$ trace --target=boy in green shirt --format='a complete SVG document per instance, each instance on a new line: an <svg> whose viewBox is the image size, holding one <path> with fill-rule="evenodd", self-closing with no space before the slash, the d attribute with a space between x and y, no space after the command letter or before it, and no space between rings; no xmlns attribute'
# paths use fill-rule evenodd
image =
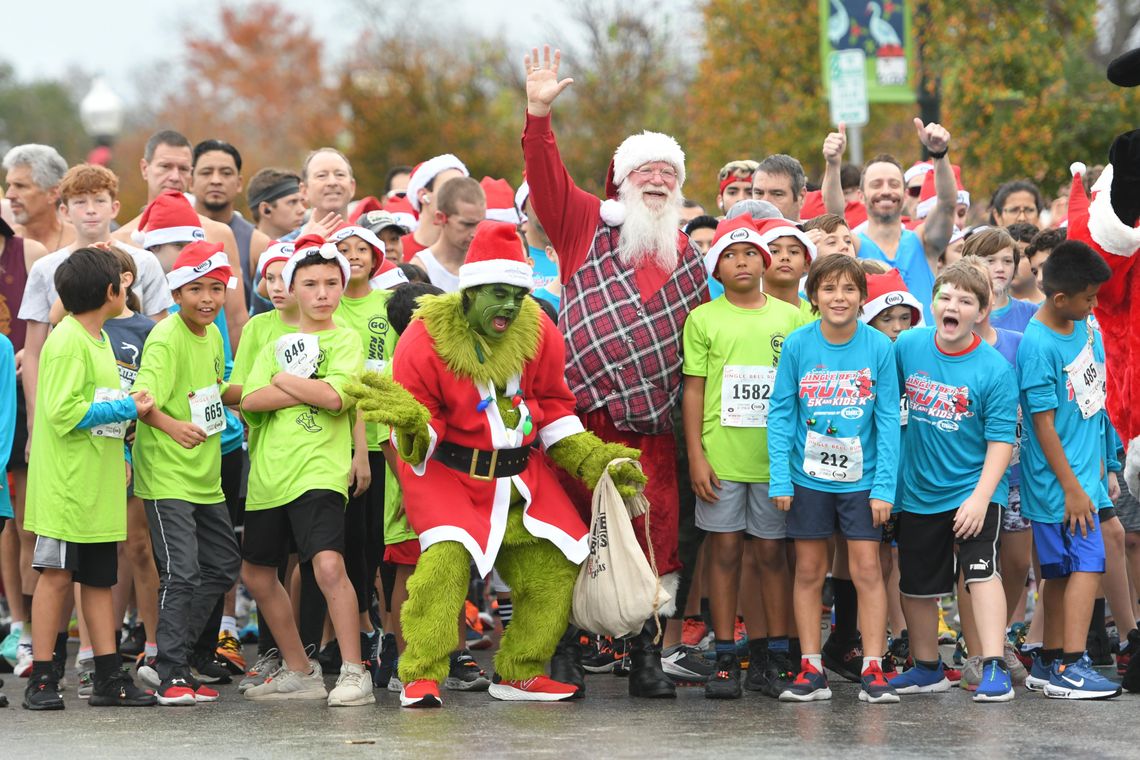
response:
<svg viewBox="0 0 1140 760"><path fill-rule="evenodd" d="M123 311L126 296L117 259L96 248L82 248L64 260L54 274L55 287L69 313L45 341L40 359L40 379L30 461L25 528L37 536L33 564L41 573L33 599L33 663L23 707L34 710L61 710L64 706L58 683L62 674L53 665L52 658L63 605L74 581L82 586L82 605L94 652L95 682L89 704L96 706L146 706L155 704L154 696L137 688L120 668L111 590L117 579L117 543L126 539L126 507L122 441L126 422L150 411L155 401L142 388L128 396L121 392L116 361L102 323Z"/></svg>
<svg viewBox="0 0 1140 760"><path fill-rule="evenodd" d="M740 671L733 636L745 532L762 576L764 610L767 621L767 651L756 653L749 671L749 687L777 696L781 686L766 683L793 669L788 657L787 611L789 606L790 576L786 558L786 517L768 499L767 410L783 340L805 322L798 309L760 290L760 283L771 257L751 218L745 215L720 223L705 262L710 275L724 284L724 295L692 311L684 330L684 385L682 409L691 480L696 497L696 525L709 533L708 585L717 657L716 669L704 687L706 698L739 698L742 694Z"/></svg>
<svg viewBox="0 0 1140 760"><path fill-rule="evenodd" d="M336 687L326 696L330 707L373 704L372 678L362 665L356 599L344 566L344 512L351 472L352 425L351 402L343 387L359 376L364 365L359 337L349 330L338 328L332 319L351 271L346 259L319 235L305 235L296 241L295 250L281 272L285 283L296 298L300 313L300 332L285 336L259 354L243 388L242 410L251 429L261 429L250 452L251 459L243 547L243 580L258 604L261 617L269 622L284 660L283 668L264 683L246 690L246 697L254 700L325 699L326 693L319 667L306 656L287 595L276 570L289 550L290 537L296 542L300 562L311 562L340 645L343 663Z"/></svg>
<svg viewBox="0 0 1140 760"><path fill-rule="evenodd" d="M152 393L156 408L139 418L146 424L138 427L134 444L135 492L144 502L160 579L156 669L159 682L157 697L162 705L186 705L217 700L218 692L200 683L189 670L199 659L187 654L206 626L216 603L238 579L240 555L221 485L221 435L226 427L224 404L237 404L241 390L224 382L224 343L215 322L234 276L221 245L199 241L183 247L166 278L180 311L159 323L147 338L134 388Z"/></svg>

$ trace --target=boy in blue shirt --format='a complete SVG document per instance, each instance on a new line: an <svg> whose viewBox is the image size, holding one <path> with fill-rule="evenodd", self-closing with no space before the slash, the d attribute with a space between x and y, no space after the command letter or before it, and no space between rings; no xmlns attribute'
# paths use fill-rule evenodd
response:
<svg viewBox="0 0 1140 760"><path fill-rule="evenodd" d="M789 511L786 534L796 542L796 561L793 601L803 654L799 676L780 694L780 700L801 702L830 699L831 692L822 670L818 603L831 558L827 542L838 528L847 539L851 573L859 598L859 620L865 651L879 654L864 657L859 699L869 702L898 702L898 696L883 675L881 663L886 646L886 596L878 558L882 524L888 520L895 497L899 447L899 389L892 343L886 335L860 322L858 316L867 298L866 276L857 261L845 256L827 256L812 264L805 290L820 320L796 331L784 342L768 418L770 473L769 494L778 509Z"/></svg>
<svg viewBox="0 0 1140 760"><path fill-rule="evenodd" d="M901 595L915 666L891 682L899 694L940 692L950 689L939 654L937 597L952 595L959 575L963 577L966 593L959 596L960 602L969 599L977 626L983 663L982 681L975 694L974 701L1010 701L1015 694L1004 656L1005 598L996 560L1001 508L1008 500L1008 473L1017 423L1017 400L1014 371L1002 355L974 332L990 305L990 282L969 262L958 262L945 269L936 280L932 308L936 326L907 331L896 342L900 376L909 404L909 425L903 444L901 475L903 483L898 535Z"/></svg>
<svg viewBox="0 0 1140 760"><path fill-rule="evenodd" d="M1057 247L1042 269L1046 300L1027 327L1016 358L1022 410L1028 419L1022 453L1022 514L1030 519L1045 587L1043 592L1046 609L1044 647L1039 656L1042 664L1050 665L1049 681L1043 688L1047 697L1075 699L1104 699L1120 695L1120 687L1094 670L1084 650L1093 603L1105 565L1104 545L1098 526L1097 509L1111 504L1102 482L1105 391L1104 349L1100 336L1086 323L1100 287L1112 274L1103 259L1083 242L1067 241Z"/></svg>

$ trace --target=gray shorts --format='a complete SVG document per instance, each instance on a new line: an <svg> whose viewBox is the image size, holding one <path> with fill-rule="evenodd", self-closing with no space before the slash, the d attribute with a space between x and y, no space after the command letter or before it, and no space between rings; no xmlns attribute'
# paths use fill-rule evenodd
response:
<svg viewBox="0 0 1140 760"><path fill-rule="evenodd" d="M763 539L781 540L786 538L786 513L779 511L768 497L769 483L742 483L722 479L718 502L712 503L705 502L698 495L696 499L695 520L697 527L709 532L724 533L745 531L752 536Z"/></svg>
<svg viewBox="0 0 1140 760"><path fill-rule="evenodd" d="M1114 504L1116 516L1120 521L1126 532L1140 532L1140 503L1122 483L1121 494Z"/></svg>

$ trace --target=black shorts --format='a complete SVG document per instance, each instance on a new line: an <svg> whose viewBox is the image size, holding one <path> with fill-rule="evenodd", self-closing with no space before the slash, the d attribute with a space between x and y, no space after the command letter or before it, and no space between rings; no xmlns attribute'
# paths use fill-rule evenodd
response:
<svg viewBox="0 0 1140 760"><path fill-rule="evenodd" d="M959 572L963 575L966 584L1000 578L997 568L998 538L1001 519L1001 507L995 503L990 503L981 532L973 538L959 539L955 537L953 526L956 510L927 515L904 512L898 514L897 538L900 576L900 592L906 596L923 598L948 596L954 593Z"/></svg>
<svg viewBox="0 0 1140 760"><path fill-rule="evenodd" d="M331 490L315 490L306 492L290 503L274 508L246 512L242 551L243 559L253 564L278 567L288 558L292 539L296 544L299 562L308 562L320 551L335 551L343 555L345 550L344 514L346 501L344 495Z"/></svg>
<svg viewBox="0 0 1140 760"><path fill-rule="evenodd" d="M117 542L87 543L76 543L37 535L32 564L36 570L71 570L73 582L93 587L110 588L116 584L118 573L117 556Z"/></svg>
<svg viewBox="0 0 1140 760"><path fill-rule="evenodd" d="M247 456L245 449L241 447L221 456L221 484L231 523L236 530L244 524L244 501L241 497L241 487L243 470L246 466Z"/></svg>
<svg viewBox="0 0 1140 760"><path fill-rule="evenodd" d="M17 380L16 389L16 416L13 442L7 465L6 471L27 470L27 462L25 458L25 451L28 439L26 401L21 381Z"/></svg>
<svg viewBox="0 0 1140 760"><path fill-rule="evenodd" d="M1109 506L1098 509L1098 520L1102 523L1117 517L1115 507L1113 506Z"/></svg>

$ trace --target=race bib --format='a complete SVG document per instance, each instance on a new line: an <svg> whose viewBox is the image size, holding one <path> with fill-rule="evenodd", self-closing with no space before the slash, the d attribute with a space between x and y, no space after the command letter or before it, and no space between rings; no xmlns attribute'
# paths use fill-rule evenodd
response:
<svg viewBox="0 0 1140 760"><path fill-rule="evenodd" d="M365 371L370 371L379 373L383 372L386 366L386 361L382 359L367 359L364 363L364 367Z"/></svg>
<svg viewBox="0 0 1140 760"><path fill-rule="evenodd" d="M839 482L855 482L861 480L863 473L863 454L859 437L831 437L808 431L805 446L804 472L811 477Z"/></svg>
<svg viewBox="0 0 1140 760"><path fill-rule="evenodd" d="M721 393L721 425L727 427L746 427L761 428L766 427L771 395L775 380L776 370L772 367L741 365L726 365L723 370Z"/></svg>
<svg viewBox="0 0 1140 760"><path fill-rule="evenodd" d="M316 335L300 333L292 333L279 338L275 347L275 354L280 368L287 373L298 377L307 378L311 377L316 371L319 360L319 341Z"/></svg>
<svg viewBox="0 0 1140 760"><path fill-rule="evenodd" d="M1088 419L1104 409L1106 397L1106 377L1104 364L1095 361L1091 343L1090 341L1072 362L1064 368L1075 400L1083 418Z"/></svg>
<svg viewBox="0 0 1140 760"><path fill-rule="evenodd" d="M907 396L903 395L900 400L900 426L907 426L909 419L909 400Z"/></svg>
<svg viewBox="0 0 1140 760"><path fill-rule="evenodd" d="M90 428L90 433L94 436L121 439L125 438L129 423L124 421L112 422ZM126 398L127 394L122 389L102 388L95 388L93 402L117 401Z"/></svg>
<svg viewBox="0 0 1140 760"><path fill-rule="evenodd" d="M215 384L192 392L189 396L189 403L192 423L203 429L207 436L218 434L226 428L224 409L217 385Z"/></svg>
<svg viewBox="0 0 1140 760"><path fill-rule="evenodd" d="M1013 466L1019 464L1020 460L1021 444L1021 439L1023 431L1023 420L1021 407L1018 405L1017 416L1017 422L1015 432L1015 438L1010 465Z"/></svg>

